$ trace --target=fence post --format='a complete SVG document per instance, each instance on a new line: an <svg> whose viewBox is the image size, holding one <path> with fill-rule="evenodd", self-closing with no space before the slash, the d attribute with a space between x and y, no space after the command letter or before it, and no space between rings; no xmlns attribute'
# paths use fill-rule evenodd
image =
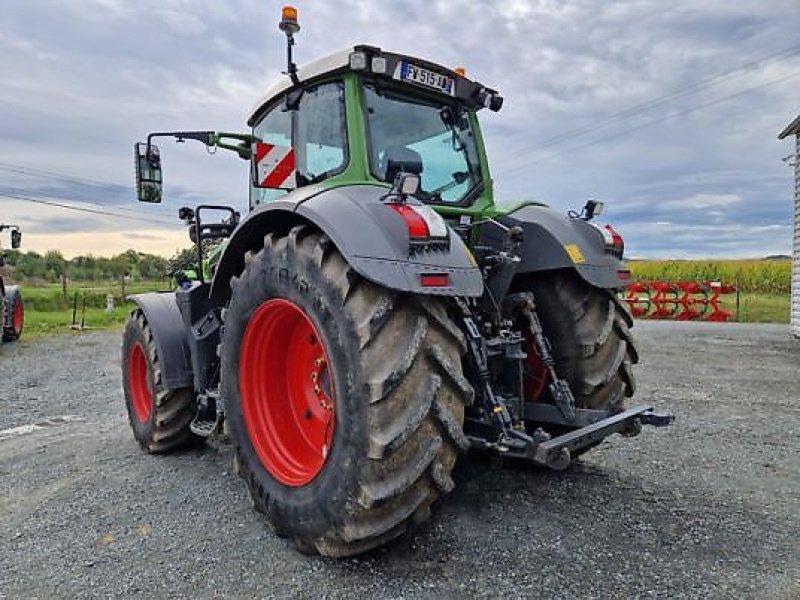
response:
<svg viewBox="0 0 800 600"><path fill-rule="evenodd" d="M65 272L61 273L62 295L62 300L65 304L67 301L67 276Z"/></svg>
<svg viewBox="0 0 800 600"><path fill-rule="evenodd" d="M124 273L121 277L121 285L122 299L122 303L124 304L126 296L125 277Z"/></svg>

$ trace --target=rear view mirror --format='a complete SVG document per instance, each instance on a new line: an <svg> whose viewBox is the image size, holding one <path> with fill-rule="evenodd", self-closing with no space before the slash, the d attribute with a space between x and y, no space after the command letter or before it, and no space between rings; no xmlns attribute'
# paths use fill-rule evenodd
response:
<svg viewBox="0 0 800 600"><path fill-rule="evenodd" d="M134 155L136 174L137 200L141 202L158 203L162 202L162 183L163 183L159 149L155 144L150 144L148 152L148 145L140 142L135 144L134 149Z"/></svg>
<svg viewBox="0 0 800 600"><path fill-rule="evenodd" d="M22 236L22 232L17 229L11 230L11 248L16 250L21 247Z"/></svg>

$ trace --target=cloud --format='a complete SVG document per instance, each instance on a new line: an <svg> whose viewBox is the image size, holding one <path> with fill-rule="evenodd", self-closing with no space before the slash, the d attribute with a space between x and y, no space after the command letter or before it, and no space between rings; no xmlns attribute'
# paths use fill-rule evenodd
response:
<svg viewBox="0 0 800 600"><path fill-rule="evenodd" d="M717 207L727 207L739 203L743 200L739 195L733 194L695 194L689 197L677 200L667 201L658 206L659 210L681 209L690 210L702 210ZM716 211L709 211L709 215L718 216L722 214Z"/></svg>
<svg viewBox="0 0 800 600"><path fill-rule="evenodd" d="M541 199L559 210L580 207L589 196L607 200L607 217L625 236L631 254L702 255L713 250L739 252L733 238L740 235L747 252L786 253L791 245L791 172L780 160L790 147L775 141L776 133L797 114L800 52L780 52L795 46L800 7L794 0L691 1L634 0L618 4L594 0L514 0L504 3L468 0L408 0L403 2L344 0L336 3L307 3L299 6L302 26L296 53L300 63L354 43L368 43L467 68L470 75L501 91L507 101L501 113L481 114L498 200ZM87 0L78 4L42 0L4 5L0 41L0 190L13 188L60 201L80 201L169 223L180 205L201 201L232 204L243 212L247 205L247 164L223 152L210 158L199 144L162 144L167 202L162 206L137 206L133 200L131 147L149 131L188 129L242 130L252 105L285 66L283 39L275 24L281 3L249 0L222 3L209 0ZM0 197L0 217L14 213L34 230L55 232L77 227L90 236L99 231L134 234L156 224L96 216L84 219ZM2 163L69 174L72 181L2 170ZM712 227L720 241L716 249L707 242L715 235L702 230L676 235L681 226Z"/></svg>

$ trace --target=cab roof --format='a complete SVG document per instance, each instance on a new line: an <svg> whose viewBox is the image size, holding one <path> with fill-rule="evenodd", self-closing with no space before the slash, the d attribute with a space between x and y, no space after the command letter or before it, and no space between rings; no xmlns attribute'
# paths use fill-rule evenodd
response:
<svg viewBox="0 0 800 600"><path fill-rule="evenodd" d="M340 71L352 70L350 56L355 53L365 53L367 67L357 70L375 76L382 76L400 83L436 93L432 88L417 86L413 83L401 82L394 76L396 64L405 61L453 79L454 83L454 93L450 95L476 108L489 107L489 99L498 97L500 106L503 101L495 91L465 77L446 67L423 59L381 50L372 46L356 45L317 59L298 68L297 77L301 83L309 82ZM252 126L264 110L279 96L294 87L290 78L287 74L273 84L255 106L247 123ZM371 67L373 58L385 58L387 67L383 73L374 72ZM492 106L492 110L499 110L499 106Z"/></svg>

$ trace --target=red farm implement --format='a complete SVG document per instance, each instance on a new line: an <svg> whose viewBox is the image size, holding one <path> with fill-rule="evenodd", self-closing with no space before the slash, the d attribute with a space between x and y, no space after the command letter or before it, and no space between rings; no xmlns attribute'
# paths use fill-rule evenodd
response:
<svg viewBox="0 0 800 600"><path fill-rule="evenodd" d="M630 284L625 288L622 297L635 317L651 319L684 320L698 320L724 322L733 319L736 312L722 307L723 296L736 293L736 287L716 281L706 282L684 281L673 282L657 281L638 281Z"/></svg>

